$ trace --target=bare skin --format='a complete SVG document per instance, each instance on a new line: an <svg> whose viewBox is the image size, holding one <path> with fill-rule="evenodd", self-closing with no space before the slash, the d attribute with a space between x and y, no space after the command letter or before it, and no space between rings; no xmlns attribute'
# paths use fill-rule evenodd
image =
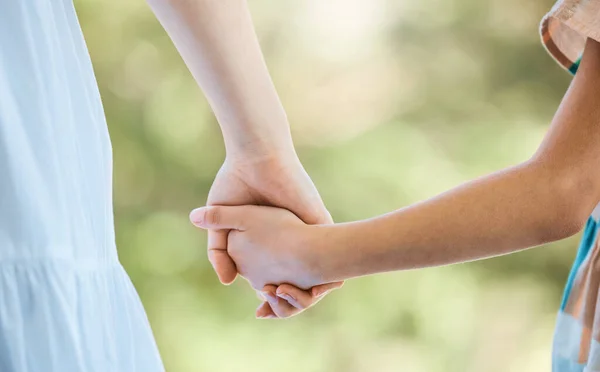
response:
<svg viewBox="0 0 600 372"><path fill-rule="evenodd" d="M207 205L265 205L286 208L298 215L305 223L320 224L332 223L331 217L325 207L318 192L297 157L292 141L287 117L268 72L254 29L246 0L147 0L151 7L177 48L198 84L204 92L222 129L227 155L210 191ZM275 295L277 288L273 286L259 288L267 301L257 311L258 317L288 317L296 314L317 302L322 297L318 295L343 285L338 282L324 285L307 291L293 290L301 301L289 302ZM221 282L228 285L238 276L236 266L227 253L227 230L209 230L208 243L208 256Z"/></svg>
<svg viewBox="0 0 600 372"><path fill-rule="evenodd" d="M288 211L274 208L252 206L199 208L191 214L192 221L197 227L230 230L228 249L239 270L254 285L289 283L304 288L328 282L384 272L451 264L507 254L571 236L581 230L591 212L600 200L600 100L600 43L588 39L580 67L557 112L543 142L534 156L521 164L464 184L429 200L368 220L332 225L308 226Z"/></svg>

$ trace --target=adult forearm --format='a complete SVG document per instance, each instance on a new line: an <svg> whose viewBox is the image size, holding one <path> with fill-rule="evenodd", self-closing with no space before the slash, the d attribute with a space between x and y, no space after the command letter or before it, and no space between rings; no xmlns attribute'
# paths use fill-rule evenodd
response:
<svg viewBox="0 0 600 372"><path fill-rule="evenodd" d="M567 183L557 182L556 174L543 163L529 162L522 165L470 182L430 200L374 219L329 227L321 226L324 241L331 249L324 251L321 263L325 281L342 279L382 272L450 264L505 254L567 237L580 230L593 206L583 206L579 203L573 203L573 190Z"/></svg>
<svg viewBox="0 0 600 372"><path fill-rule="evenodd" d="M228 153L253 152L266 153L279 149L293 149L286 115L277 94L267 69L254 29L249 11L245 0L147 0L157 17L173 41L189 69L206 96L222 129Z"/></svg>

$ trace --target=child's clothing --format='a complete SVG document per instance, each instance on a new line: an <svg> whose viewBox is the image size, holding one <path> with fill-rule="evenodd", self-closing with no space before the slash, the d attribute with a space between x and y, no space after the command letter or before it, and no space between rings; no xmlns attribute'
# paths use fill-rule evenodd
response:
<svg viewBox="0 0 600 372"><path fill-rule="evenodd" d="M581 243L570 275L568 280L558 316L553 347L553 371L563 372L586 371L584 372L600 371L600 318L596 317L599 299L598 295L600 287L600 246L598 240L600 209L600 205L594 211L587 223Z"/></svg>
<svg viewBox="0 0 600 372"><path fill-rule="evenodd" d="M591 38L600 42L600 0L559 0L548 14L542 20L540 32L542 36L542 40L547 49L557 62L574 74L577 70L579 63L585 44L587 38Z"/></svg>
<svg viewBox="0 0 600 372"><path fill-rule="evenodd" d="M588 220L572 270L567 283L557 322L553 347L552 366L553 372L600 372L600 299L598 295L600 290L600 241L598 241L598 232L600 228L600 203ZM600 0L560 0L543 20L541 26L542 40L547 49L558 62L572 73L576 73L587 37L600 41Z"/></svg>
<svg viewBox="0 0 600 372"><path fill-rule="evenodd" d="M0 372L160 372L163 368L145 313L133 286L118 260L113 232L111 147L99 94L90 60L71 0L0 0Z"/></svg>

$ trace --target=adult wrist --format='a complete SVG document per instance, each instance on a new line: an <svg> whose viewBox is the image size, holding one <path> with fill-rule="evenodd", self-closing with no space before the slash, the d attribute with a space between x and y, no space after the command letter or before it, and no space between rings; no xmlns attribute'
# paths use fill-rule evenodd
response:
<svg viewBox="0 0 600 372"><path fill-rule="evenodd" d="M227 158L236 161L259 161L273 159L281 159L296 158L296 153L290 136L257 136L249 135L244 138L229 139L225 140L225 145Z"/></svg>
<svg viewBox="0 0 600 372"><path fill-rule="evenodd" d="M226 149L228 157L233 158L250 159L266 157L271 157L295 154L290 128L285 110L274 105L272 108L259 110L256 106L253 110L245 110L241 112L228 112L216 116L222 129Z"/></svg>

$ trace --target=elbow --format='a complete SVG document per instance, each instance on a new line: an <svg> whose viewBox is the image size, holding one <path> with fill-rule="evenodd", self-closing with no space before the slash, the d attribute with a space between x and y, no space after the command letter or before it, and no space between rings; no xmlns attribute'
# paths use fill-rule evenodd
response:
<svg viewBox="0 0 600 372"><path fill-rule="evenodd" d="M590 184L588 175L578 172L572 168L564 171L548 169L548 167L542 167L541 188L540 193L545 194L544 203L539 207L544 209L545 215L544 222L541 227L542 243L560 240L573 236L583 229L592 211L598 203L597 197L594 192L594 188Z"/></svg>
<svg viewBox="0 0 600 372"><path fill-rule="evenodd" d="M575 235L583 229L589 216L588 215L584 216L580 214L574 215L576 214L571 215L565 214L566 215L558 216L555 218L551 218L549 223L546 228L540 243L547 243L568 238Z"/></svg>

